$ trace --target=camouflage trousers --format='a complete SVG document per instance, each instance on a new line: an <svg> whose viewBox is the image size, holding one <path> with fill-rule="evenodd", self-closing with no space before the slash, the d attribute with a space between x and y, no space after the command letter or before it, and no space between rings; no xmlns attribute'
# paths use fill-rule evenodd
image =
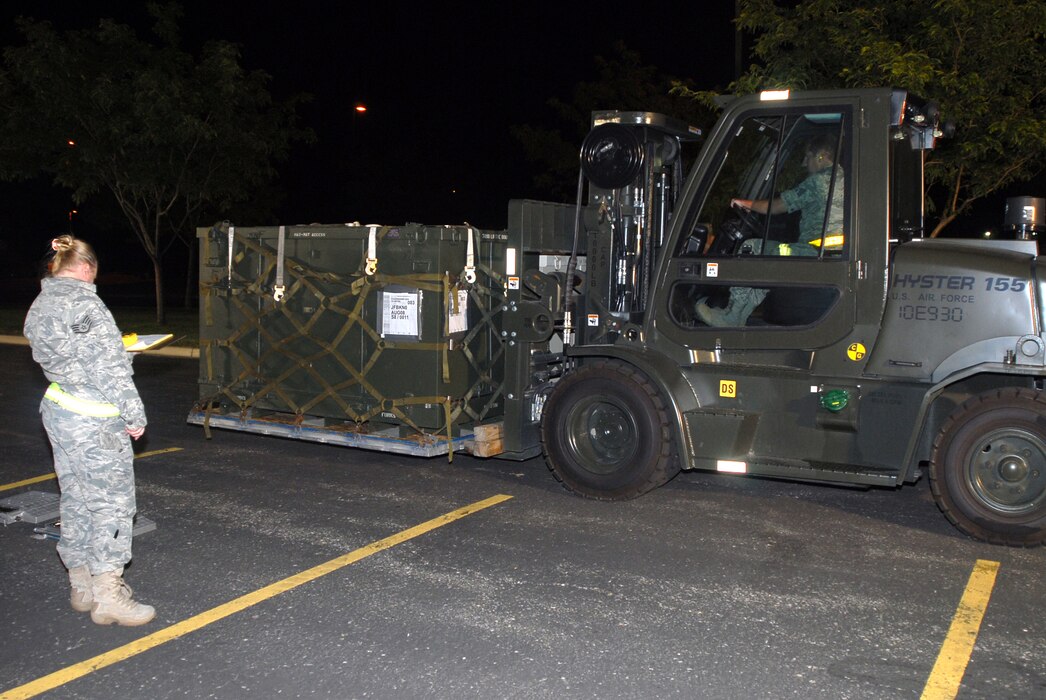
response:
<svg viewBox="0 0 1046 700"><path fill-rule="evenodd" d="M92 575L119 569L130 561L133 524L136 504L131 441L120 418L102 418L79 415L44 398L40 408L43 423L53 449L54 467L61 491L60 506L61 528L57 550L66 568L88 566Z"/></svg>

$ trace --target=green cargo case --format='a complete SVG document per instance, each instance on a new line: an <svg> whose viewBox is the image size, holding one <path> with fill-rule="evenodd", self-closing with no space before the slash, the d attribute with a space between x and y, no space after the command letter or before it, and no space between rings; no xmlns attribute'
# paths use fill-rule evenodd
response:
<svg viewBox="0 0 1046 700"><path fill-rule="evenodd" d="M205 420L265 421L272 428L251 430L280 435L286 430L324 429L319 441L370 446L374 440L399 440L428 447L424 451L380 445L378 449L435 455L456 448L472 425L496 421L504 411L504 351L501 327L506 298L506 234L460 226L367 226L355 224L241 228L223 225L197 231L200 247L200 402L196 410Z"/></svg>

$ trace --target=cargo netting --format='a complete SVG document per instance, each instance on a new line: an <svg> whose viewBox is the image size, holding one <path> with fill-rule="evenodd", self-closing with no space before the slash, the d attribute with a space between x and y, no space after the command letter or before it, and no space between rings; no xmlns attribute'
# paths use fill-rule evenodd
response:
<svg viewBox="0 0 1046 700"><path fill-rule="evenodd" d="M272 282L281 253L261 237L240 236L230 240L229 265L211 279L201 279L201 383L217 387L209 396L202 396L196 410L206 412L204 427L208 437L211 412L238 410L241 421L259 414L269 420L301 424L319 415L325 429L366 433L375 417L390 418L414 432L403 440L446 441L451 459L455 426L477 424L496 414L504 392L504 344L499 323L506 306L505 279L477 254L475 281L467 283L465 273L383 274L379 268L370 275L362 256L357 270L346 274L319 270L288 256L283 259L284 290L279 300L274 299ZM441 321L459 312L458 305L465 291L471 319L467 328L452 338L441 332L439 339L426 341L383 338L373 314L376 293L391 287L420 290L441 299ZM458 395L390 395L375 374L383 356L396 351L437 355L443 383L457 379ZM439 426L421 426L411 415L410 406L441 406L443 418ZM455 352L465 359L467 381L451 375ZM413 355L405 355L401 363L407 372ZM393 227L382 227L379 240ZM309 395L302 395L301 387L311 387Z"/></svg>

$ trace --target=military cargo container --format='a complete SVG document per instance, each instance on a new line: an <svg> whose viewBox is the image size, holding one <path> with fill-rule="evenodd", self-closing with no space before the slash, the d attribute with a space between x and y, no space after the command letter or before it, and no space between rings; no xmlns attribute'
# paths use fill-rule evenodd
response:
<svg viewBox="0 0 1046 700"><path fill-rule="evenodd" d="M411 224L388 226L350 224L244 228L225 224L197 231L200 245L200 403L189 420L206 425L429 456L461 450L534 456L539 450L534 430L527 445L502 437L507 401L513 403L508 413L520 419L521 384L531 379L506 372L506 358L519 363L518 337L535 335L518 316L534 280L521 281L521 266L542 263L524 250L522 231L525 225L538 245L555 251L564 223L563 208L535 202L514 202L518 224L510 231L484 231L472 227ZM546 305L540 315L546 341L552 334L552 309ZM546 291L558 285L536 272ZM546 265L564 265L546 254Z"/></svg>

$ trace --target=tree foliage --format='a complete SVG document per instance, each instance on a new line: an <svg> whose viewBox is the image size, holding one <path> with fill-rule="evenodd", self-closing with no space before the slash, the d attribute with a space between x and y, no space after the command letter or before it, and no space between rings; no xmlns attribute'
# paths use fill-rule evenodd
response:
<svg viewBox="0 0 1046 700"><path fill-rule="evenodd" d="M535 184L545 195L573 202L579 168L579 152L581 144L591 127L593 111L609 109L660 112L704 126L714 120L713 112L703 105L673 93L673 86L680 84L678 80L660 73L656 67L643 64L640 54L618 41L610 58L595 56L598 79L577 84L574 88L569 102L556 98L549 99L548 104L562 126L555 128L520 125L513 127L513 134L525 149L529 160L540 165L543 170L535 177Z"/></svg>
<svg viewBox="0 0 1046 700"><path fill-rule="evenodd" d="M936 0L915 3L898 0L807 0L788 2L777 0L741 0L738 27L755 36L751 51L757 63L729 87L728 92L745 93L767 88L820 89L824 88L885 86L902 87L938 103L944 118L958 128L953 139L945 140L927 163L928 192L939 219L931 235L936 235L957 217L968 212L976 201L1040 173L1046 150L1046 89L1041 78L1046 72L1046 4L1039 0Z"/></svg>
<svg viewBox="0 0 1046 700"><path fill-rule="evenodd" d="M162 264L165 253L175 240L191 241L194 225L204 213L218 216L274 177L274 163L285 156L293 139L309 135L294 128L295 100L277 105L270 96L265 73L243 69L236 45L222 41L207 43L196 57L178 46L178 6L149 6L155 21L152 37L140 38L133 28L104 18L96 28L58 33L50 23L21 18L17 22L25 43L4 49L0 80L1 122L6 137L0 145L0 177L11 181L46 174L58 185L70 188L77 203L107 191L115 200L154 266L158 320L164 319Z"/></svg>

